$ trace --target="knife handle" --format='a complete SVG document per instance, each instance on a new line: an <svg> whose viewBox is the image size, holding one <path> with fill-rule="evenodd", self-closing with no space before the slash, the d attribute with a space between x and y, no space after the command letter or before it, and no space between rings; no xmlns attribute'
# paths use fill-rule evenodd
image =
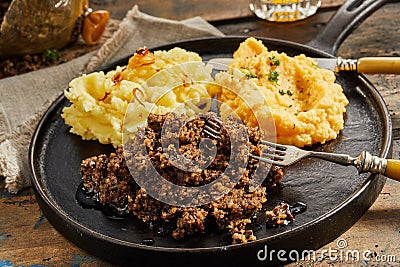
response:
<svg viewBox="0 0 400 267"><path fill-rule="evenodd" d="M357 72L359 73L370 74L400 74L400 57L362 57L357 60Z"/></svg>
<svg viewBox="0 0 400 267"><path fill-rule="evenodd" d="M385 169L384 175L387 177L395 180L400 181L400 160L390 159L388 159L387 162L386 171Z"/></svg>

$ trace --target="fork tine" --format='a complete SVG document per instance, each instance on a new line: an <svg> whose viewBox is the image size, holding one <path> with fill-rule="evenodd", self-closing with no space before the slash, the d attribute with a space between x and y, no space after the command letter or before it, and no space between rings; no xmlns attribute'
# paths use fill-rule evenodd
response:
<svg viewBox="0 0 400 267"><path fill-rule="evenodd" d="M276 161L282 161L286 158L284 156L273 154L269 154L265 153L267 154L262 154L262 157L268 158L273 160Z"/></svg>
<svg viewBox="0 0 400 267"><path fill-rule="evenodd" d="M278 149L282 151L286 151L287 149L288 148L284 145L273 143L268 141L262 140L261 143L265 145L267 145L271 147L275 147L273 148Z"/></svg>
<svg viewBox="0 0 400 267"><path fill-rule="evenodd" d="M216 130L207 125L204 128L203 132L213 138L217 139L221 139L219 132L219 131Z"/></svg>
<svg viewBox="0 0 400 267"><path fill-rule="evenodd" d="M273 149L273 154L268 152L263 153L261 157L251 154L249 156L260 161L276 165L285 166L286 164L284 163L287 147L283 145L278 144L263 140L261 140L261 143ZM203 130L205 134L215 139L221 139L220 132L221 127L219 125L223 123L219 119L215 118L207 119L207 124L205 125Z"/></svg>
<svg viewBox="0 0 400 267"><path fill-rule="evenodd" d="M205 125L203 130L205 134L215 139L221 139L220 132L221 127L220 126L222 123L219 119L215 118L211 118L205 121L208 123Z"/></svg>
<svg viewBox="0 0 400 267"><path fill-rule="evenodd" d="M263 158L268 159L274 162L280 161L284 161L285 160L285 156L286 152L284 151L281 152L283 153L278 153L277 155L276 151L274 151L262 150L262 153L260 158L265 159Z"/></svg>
<svg viewBox="0 0 400 267"><path fill-rule="evenodd" d="M207 120L208 123L215 128L220 129L220 125L219 127L218 123L222 124L221 123L219 120L215 119L216 122L215 122L211 120Z"/></svg>
<svg viewBox="0 0 400 267"><path fill-rule="evenodd" d="M258 160L264 162L275 165L284 166L285 166L284 162L276 160L271 159L266 157L262 157L256 156L252 154L249 155L249 156Z"/></svg>

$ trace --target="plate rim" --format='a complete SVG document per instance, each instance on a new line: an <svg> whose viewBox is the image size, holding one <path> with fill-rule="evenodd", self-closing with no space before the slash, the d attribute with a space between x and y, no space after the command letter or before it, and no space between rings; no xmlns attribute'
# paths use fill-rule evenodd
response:
<svg viewBox="0 0 400 267"><path fill-rule="evenodd" d="M221 250L221 246L189 248L175 248L169 247L149 246L117 239L92 230L69 217L64 211L59 209L58 205L51 199L42 187L40 183L41 178L37 176L38 171L35 167L35 152L40 133L43 129L48 119L59 107L64 101L68 101L62 92L58 98L50 105L41 118L34 131L29 147L29 163L31 180L38 197L43 201L41 208L45 205L55 213L60 213L65 220L93 238L97 238L104 239L117 245L127 246L131 248L145 249L151 251L176 252L213 252ZM277 234L250 242L242 244L229 244L223 247L227 250L232 250L239 249L243 247L253 246L266 243L277 238L282 238L293 233L299 232L316 225L325 219L330 217L362 194L365 190L372 183L373 179L381 178L383 182L386 179L380 175L370 174L363 182L359 184L355 191L332 209L307 223ZM389 113L384 101L378 90L375 87L364 75L358 75L359 79L369 88L373 98L384 118L384 129L387 136L382 136L384 143L379 156L384 157L389 156L391 152L392 134L392 126ZM152 48L150 50L155 50L188 42L194 42L212 40L224 40L228 39L233 40L245 39L249 37L240 36L240 37L233 36L227 37L211 37L199 38L170 43ZM333 57L325 52L320 51L316 48L283 40L263 37L255 37L260 40L276 42L284 44L294 45L296 49L306 48L311 51ZM105 70L116 63L125 60L130 57L126 57L109 64L100 70Z"/></svg>

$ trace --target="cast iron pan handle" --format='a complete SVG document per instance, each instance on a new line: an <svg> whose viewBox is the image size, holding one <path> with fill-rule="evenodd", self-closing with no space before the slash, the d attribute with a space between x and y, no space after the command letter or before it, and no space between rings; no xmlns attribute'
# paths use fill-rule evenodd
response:
<svg viewBox="0 0 400 267"><path fill-rule="evenodd" d="M378 9L388 1L385 0L348 0L342 5L329 21L322 32L309 42L306 44L308 45L326 52L332 55L336 54L338 48L348 35L362 23L367 17Z"/></svg>

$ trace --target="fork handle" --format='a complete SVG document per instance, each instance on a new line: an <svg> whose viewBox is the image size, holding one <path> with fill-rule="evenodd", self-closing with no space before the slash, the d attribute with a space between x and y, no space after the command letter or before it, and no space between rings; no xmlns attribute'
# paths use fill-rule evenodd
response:
<svg viewBox="0 0 400 267"><path fill-rule="evenodd" d="M384 176L395 180L400 181L400 160L391 159L387 159L387 164L386 168L384 172Z"/></svg>
<svg viewBox="0 0 400 267"><path fill-rule="evenodd" d="M394 180L400 181L400 160L380 158L381 157L374 156L367 152L368 151L364 151L355 159L354 164L358 168L359 173L368 172L382 174L387 177Z"/></svg>
<svg viewBox="0 0 400 267"><path fill-rule="evenodd" d="M392 159L386 159L371 155L368 151L363 151L358 157L354 158L348 155L344 154L340 154L319 152L310 152L309 156L323 159L343 165L347 166L352 165L356 167L359 173L366 173L366 172L382 174L388 178L395 180L400 181L400 160Z"/></svg>

